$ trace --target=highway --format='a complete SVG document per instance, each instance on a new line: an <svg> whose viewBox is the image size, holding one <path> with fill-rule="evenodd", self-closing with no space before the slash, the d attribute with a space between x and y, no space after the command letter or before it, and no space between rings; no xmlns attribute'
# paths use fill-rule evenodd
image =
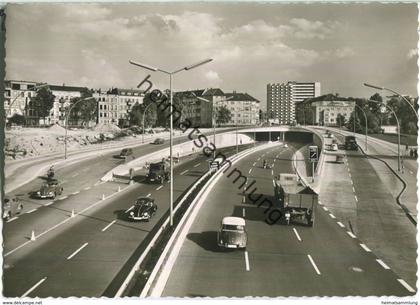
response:
<svg viewBox="0 0 420 305"><path fill-rule="evenodd" d="M142 183L145 173L139 173L139 183L129 186L112 182L100 183L95 179L101 175L106 165L116 162L110 155L104 156L100 159L76 164L77 172L68 167L57 173L58 177L73 178L66 183L66 193L53 201L47 200L39 201L36 211L27 211L17 218L5 224L3 231L5 236L4 247L4 295L10 297L32 296L37 297L101 296L136 249L169 207L168 182L163 185ZM195 155L183 159L174 169L174 199L180 195L208 169L208 158L203 155ZM127 220L127 211L138 196L149 196L155 199L158 206L158 212L150 222L131 222ZM237 150L233 148L222 149L227 156ZM32 229L35 231L35 241L30 241ZM76 177L69 176L79 173ZM120 186L122 192L117 192ZM101 200L103 194L106 200Z"/></svg>
<svg viewBox="0 0 420 305"><path fill-rule="evenodd" d="M189 297L220 296L232 297L261 296L275 297L280 296L401 296L413 295L414 291L405 281L397 276L384 260L378 257L343 224L328 208L321 204L317 207L315 224L313 228L296 225L268 225L265 221L264 209L247 202L243 204L240 190L231 191L237 187L226 176L221 178L206 199L185 240L161 296ZM293 172L290 160L298 145L289 145L289 148L270 148L265 151L249 155L234 165L243 173L256 180L257 193L269 197L273 196L273 175L283 172ZM222 217L231 215L244 217L247 223L248 243L246 251L221 251L216 244L216 236ZM273 171L262 168L262 158L275 166Z"/></svg>

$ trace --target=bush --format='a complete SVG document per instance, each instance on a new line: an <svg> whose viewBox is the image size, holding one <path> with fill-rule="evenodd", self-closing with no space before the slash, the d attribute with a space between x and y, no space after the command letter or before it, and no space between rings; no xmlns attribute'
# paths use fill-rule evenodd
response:
<svg viewBox="0 0 420 305"><path fill-rule="evenodd" d="M22 126L26 124L25 123L26 121L24 116L19 114L15 114L9 119L9 123L12 124L14 124Z"/></svg>

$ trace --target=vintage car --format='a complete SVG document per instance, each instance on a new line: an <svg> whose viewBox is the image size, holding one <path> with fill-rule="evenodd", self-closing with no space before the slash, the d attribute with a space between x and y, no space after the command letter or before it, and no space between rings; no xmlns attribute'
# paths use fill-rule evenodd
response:
<svg viewBox="0 0 420 305"><path fill-rule="evenodd" d="M124 159L125 158L132 155L133 153L133 152L132 148L126 148L122 149L122 150L119 155L119 157Z"/></svg>
<svg viewBox="0 0 420 305"><path fill-rule="evenodd" d="M333 151L338 151L338 145L334 143L332 145L331 143L330 149Z"/></svg>
<svg viewBox="0 0 420 305"><path fill-rule="evenodd" d="M19 199L20 198L15 197L11 198L6 197L5 199L4 197L3 210L3 219L7 220L11 219L14 215L18 214L22 211L23 207L23 205Z"/></svg>
<svg viewBox="0 0 420 305"><path fill-rule="evenodd" d="M157 206L154 201L154 199L147 197L139 197L136 201L133 207L129 209L129 213L128 218L132 220L140 220L149 221L152 216L154 216L157 210Z"/></svg>
<svg viewBox="0 0 420 305"><path fill-rule="evenodd" d="M221 224L220 230L217 235L217 242L219 247L226 248L246 248L247 244L247 235L245 225L245 221L243 218L237 217L228 216L223 218Z"/></svg>
<svg viewBox="0 0 420 305"><path fill-rule="evenodd" d="M63 188L61 184L61 182L56 179L51 179L44 183L42 184L39 191L36 192L36 197L41 199L50 198L54 199L57 195L61 195L63 192Z"/></svg>
<svg viewBox="0 0 420 305"><path fill-rule="evenodd" d="M151 143L156 145L163 144L164 144L165 140L162 138L157 138Z"/></svg>

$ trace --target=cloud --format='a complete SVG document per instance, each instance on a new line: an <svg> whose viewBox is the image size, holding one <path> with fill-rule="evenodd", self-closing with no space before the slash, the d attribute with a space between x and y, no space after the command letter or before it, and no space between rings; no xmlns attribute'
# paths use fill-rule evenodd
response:
<svg viewBox="0 0 420 305"><path fill-rule="evenodd" d="M209 81L211 86L220 86L221 82L222 84L222 79L220 77L218 73L212 70L210 70L205 73L205 78Z"/></svg>
<svg viewBox="0 0 420 305"><path fill-rule="evenodd" d="M414 57L418 56L418 49L410 49L408 53L407 54L408 59L412 59Z"/></svg>
<svg viewBox="0 0 420 305"><path fill-rule="evenodd" d="M333 22L329 21L325 22L319 21L312 21L302 18L294 18L290 20L290 23L293 27L293 35L298 38L303 39L325 39L331 36L335 31L339 24L338 22Z"/></svg>
<svg viewBox="0 0 420 305"><path fill-rule="evenodd" d="M354 56L356 54L354 50L352 48L348 47L344 47L342 48L337 49L334 51L334 55L339 58L344 58Z"/></svg>

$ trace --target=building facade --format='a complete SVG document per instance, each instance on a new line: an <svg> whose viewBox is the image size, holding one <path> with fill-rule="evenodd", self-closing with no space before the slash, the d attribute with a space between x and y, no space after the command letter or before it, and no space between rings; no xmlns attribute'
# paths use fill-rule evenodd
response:
<svg viewBox="0 0 420 305"><path fill-rule="evenodd" d="M295 123L296 117L296 104L306 99L320 96L321 92L321 86L319 82L294 82L280 83L273 83L267 84L267 115L270 122L276 123L282 125L290 125Z"/></svg>
<svg viewBox="0 0 420 305"><path fill-rule="evenodd" d="M258 100L246 93L237 93L235 90L234 92L225 94L225 98L217 102L218 107L224 106L231 111L232 116L230 121L221 125L230 126L234 125L237 126L255 126L259 124L259 119L260 103Z"/></svg>
<svg viewBox="0 0 420 305"><path fill-rule="evenodd" d="M340 122L339 115L343 116L345 123L349 120L354 110L355 106L355 101L349 100L342 100L320 101L315 101L307 100L297 104L297 111L307 116L304 118L305 122L310 124L315 123L316 125L327 126L333 126L344 125L344 122ZM310 117L315 114L315 121Z"/></svg>
<svg viewBox="0 0 420 305"><path fill-rule="evenodd" d="M4 84L5 85L4 100L4 109L6 118L9 118L16 114L24 116L29 115L33 115L32 113L28 113L28 106L30 101L36 94L35 88L39 83L31 81L26 81L6 80Z"/></svg>
<svg viewBox="0 0 420 305"><path fill-rule="evenodd" d="M93 97L97 100L98 106L98 110L97 123L102 124L112 124L117 125L123 127L128 126L129 122L129 114L133 105L138 104L143 104L144 94L144 90L126 89L121 89L115 88L104 92L98 91L93 93Z"/></svg>

